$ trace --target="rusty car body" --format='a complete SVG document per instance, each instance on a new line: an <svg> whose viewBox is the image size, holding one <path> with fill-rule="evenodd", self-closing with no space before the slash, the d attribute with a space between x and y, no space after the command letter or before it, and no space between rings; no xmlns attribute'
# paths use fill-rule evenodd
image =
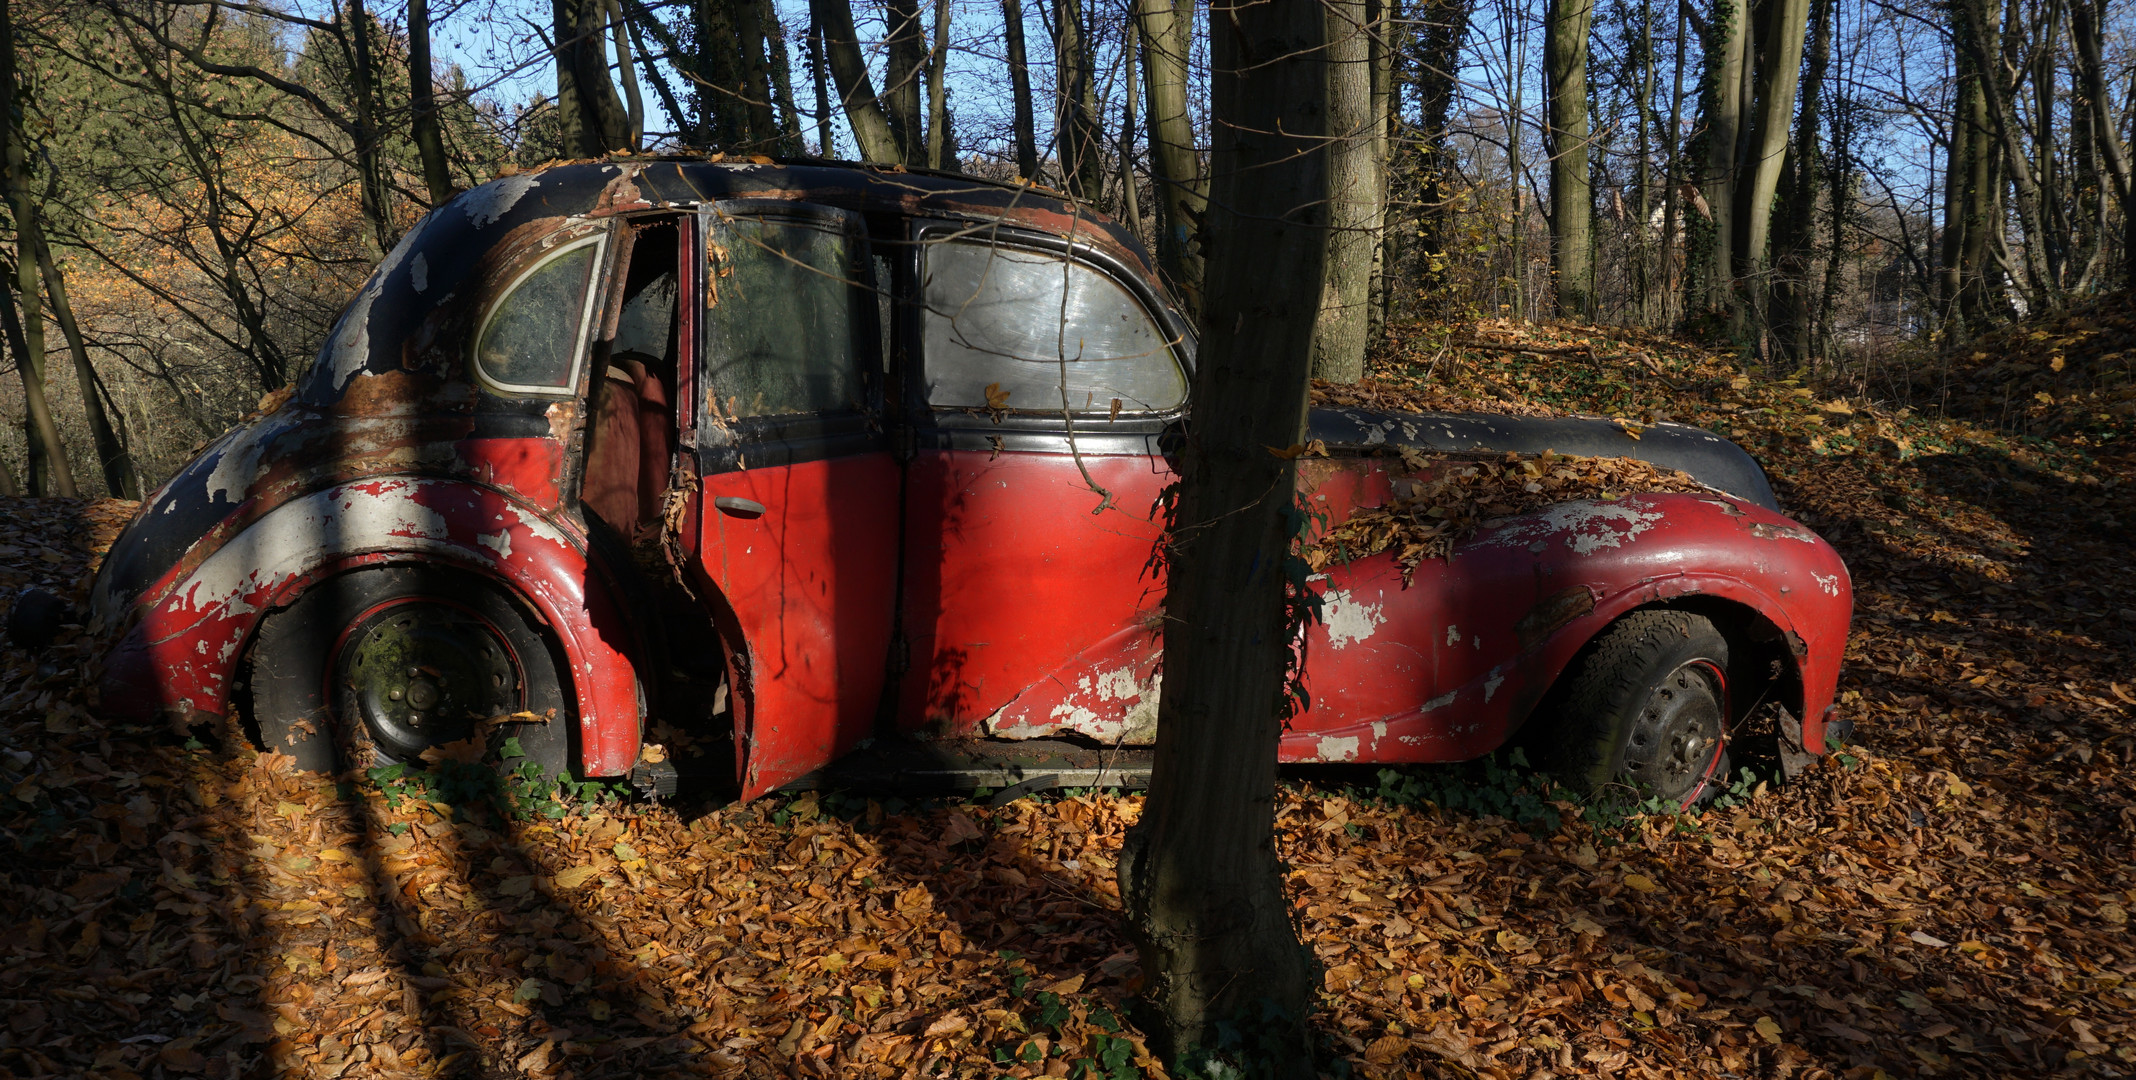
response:
<svg viewBox="0 0 2136 1080"><path fill-rule="evenodd" d="M316 623L288 653L308 716L254 716L261 740L320 768L331 762L335 710L361 712L380 749L467 734L481 713L525 713L552 682L557 752L581 776L620 777L640 762L654 717L731 726L735 775L746 798L792 783L870 739L1151 742L1161 681L1163 584L1147 570L1161 531L1151 509L1174 476L1168 449L1190 422L1194 340L1132 236L1100 215L1037 189L940 174L839 164L642 157L553 166L492 181L434 210L383 260L288 397L215 442L145 502L104 563L93 592L96 620L116 634L100 692L105 711L190 724L229 716L257 695L276 620ZM1323 621L1307 630L1311 705L1286 728L1280 755L1288 762L1440 762L1488 754L1538 714L1599 635L1637 610L1695 611L1727 637L1724 723L1763 700L1781 704L1810 753L1821 751L1851 609L1850 579L1831 547L1781 514L1756 462L1717 435L1664 423L1634 443L1595 420L1318 410L1310 424L1331 455L1302 462L1300 496L1332 519L1388 499L1399 461L1380 451L1609 453L1687 470L1713 490L1569 502L1493 524L1407 581L1389 554L1328 567ZM338 581L374 586L340 608L304 608L304 597ZM433 732L453 679L490 680ZM378 627L404 612L398 639Z"/></svg>

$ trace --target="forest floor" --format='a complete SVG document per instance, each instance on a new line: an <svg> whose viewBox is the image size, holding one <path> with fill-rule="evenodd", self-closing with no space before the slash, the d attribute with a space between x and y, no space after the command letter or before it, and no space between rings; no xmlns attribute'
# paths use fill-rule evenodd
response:
<svg viewBox="0 0 2136 1080"><path fill-rule="evenodd" d="M1693 345L1610 330L1481 323L1408 332L1374 370L1395 383L1428 370L1453 391L1651 422L1671 418L1726 432L1762 458L1790 512L1837 544L1852 568L1858 607L1841 690L1857 741L1793 781L1741 784L1716 810L1600 819L1518 797L1536 781L1517 768L1420 769L1356 789L1294 779L1280 796L1278 825L1303 934L1326 968L1318 1024L1331 1076L2107 1076L2136 1072L2136 558L2136 457L2126 321L2097 313L2014 335L1950 362L1809 380L1767 378ZM1158 1072L1124 1014L1140 973L1119 921L1113 859L1141 798L1087 792L988 807L811 794L736 805L652 806L594 798L559 816L506 817L409 780L332 782L276 768L277 759L104 723L82 704L89 648L77 642L36 656L9 650L0 695L0 913L0 1076L478 1075L1123 1076ZM13 499L0 506L0 587L37 582L73 590L130 508L122 504ZM1528 821L1432 804L1442 804L1528 806Z"/></svg>

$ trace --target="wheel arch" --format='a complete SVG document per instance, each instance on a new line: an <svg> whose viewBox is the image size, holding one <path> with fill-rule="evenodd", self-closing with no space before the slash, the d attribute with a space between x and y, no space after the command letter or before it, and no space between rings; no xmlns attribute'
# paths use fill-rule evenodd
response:
<svg viewBox="0 0 2136 1080"><path fill-rule="evenodd" d="M238 666L254 643L262 620L320 582L375 566L418 564L446 568L483 579L529 610L561 654L568 691L577 708L582 767L590 777L627 773L637 756L641 724L638 669L647 641L626 617L609 580L576 537L539 512L494 489L459 481L392 477L368 479L293 499L234 536L136 620L108 656L99 696L106 710L143 719L158 713L181 725L226 716Z"/></svg>

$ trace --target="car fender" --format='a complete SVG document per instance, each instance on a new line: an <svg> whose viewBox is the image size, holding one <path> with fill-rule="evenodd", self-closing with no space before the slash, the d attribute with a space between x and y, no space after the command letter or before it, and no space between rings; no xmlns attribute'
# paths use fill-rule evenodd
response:
<svg viewBox="0 0 2136 1080"><path fill-rule="evenodd" d="M553 632L567 662L579 716L582 762L586 775L607 776L628 772L638 753L640 724L636 665L640 643L579 540L565 528L493 488L455 480L378 476L296 497L250 523L171 582L159 586L108 656L99 701L108 713L142 719L158 714L185 725L227 714L235 672L262 618L319 580L363 566L413 561L457 566L508 586Z"/></svg>
<svg viewBox="0 0 2136 1080"><path fill-rule="evenodd" d="M1284 761L1463 761L1497 749L1525 722L1588 640L1631 610L1656 605L1708 606L1744 632L1782 642L1801 699L1782 703L1803 715L1805 746L1820 747L1851 614L1851 584L1839 555L1812 533L1776 513L1720 495L1637 494L1614 500L1565 502L1488 528L1457 548L1450 560L1427 560L1407 584L1391 555L1331 567L1322 580L1323 622L1307 631L1307 690L1312 702L1282 739Z"/></svg>

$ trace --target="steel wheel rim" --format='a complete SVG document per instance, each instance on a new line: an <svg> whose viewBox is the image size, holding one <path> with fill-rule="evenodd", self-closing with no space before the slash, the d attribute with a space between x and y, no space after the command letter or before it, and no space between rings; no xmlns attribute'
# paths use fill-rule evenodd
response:
<svg viewBox="0 0 2136 1080"><path fill-rule="evenodd" d="M1647 784L1661 797L1678 800L1694 790L1718 755L1725 733L1725 713L1720 681L1710 661L1694 660L1679 666L1650 690L1626 748L1624 772L1629 779Z"/></svg>
<svg viewBox="0 0 2136 1080"><path fill-rule="evenodd" d="M523 695L518 663L502 634L486 621L456 606L426 598L411 598L370 613L346 637L341 653L341 682L348 694L344 700L377 748L395 759L413 759L426 749L466 739L476 733L482 720L513 711Z"/></svg>

